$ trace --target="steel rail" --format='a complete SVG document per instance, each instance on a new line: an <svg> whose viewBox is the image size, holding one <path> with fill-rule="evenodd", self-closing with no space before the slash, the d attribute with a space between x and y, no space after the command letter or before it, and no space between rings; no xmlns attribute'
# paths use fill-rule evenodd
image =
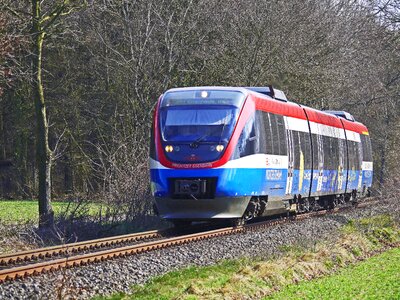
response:
<svg viewBox="0 0 400 300"><path fill-rule="evenodd" d="M152 238L160 237L164 231L153 230L145 232L116 236L98 239L55 246L24 251L2 255L0 255L0 266L5 266L11 264L33 260L49 258L53 256L67 255L71 253L75 253L90 250L107 247L119 244L132 242Z"/></svg>
<svg viewBox="0 0 400 300"><path fill-rule="evenodd" d="M333 213L349 209L350 207L341 207L330 210L321 210L274 220L269 220L237 227L227 227L203 232L184 235L169 238L116 248L89 253L71 256L49 261L21 266L8 269L0 270L0 283L10 280L21 278L32 275L36 275L50 271L80 266L90 263L103 261L115 258L122 257L174 246L202 240L220 236L229 235L250 231L258 230L264 228L286 223L293 221L297 221ZM360 203L354 206L359 208L370 205L371 201ZM151 231L150 234L154 234L158 231ZM106 238L111 242L112 238ZM103 242L105 239L98 239ZM116 237L119 239L122 237Z"/></svg>

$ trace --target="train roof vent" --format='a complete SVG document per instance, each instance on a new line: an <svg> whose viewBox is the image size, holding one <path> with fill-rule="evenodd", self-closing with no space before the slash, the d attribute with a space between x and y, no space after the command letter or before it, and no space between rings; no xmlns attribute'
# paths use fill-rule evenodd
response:
<svg viewBox="0 0 400 300"><path fill-rule="evenodd" d="M253 91L256 92L266 95L267 95L277 100L286 102L288 101L283 91L276 89L271 86L267 86L269 87L247 87L245 88Z"/></svg>
<svg viewBox="0 0 400 300"><path fill-rule="evenodd" d="M332 114L343 118L347 120L355 122L355 118L349 113L345 111L335 111L325 110L324 112Z"/></svg>

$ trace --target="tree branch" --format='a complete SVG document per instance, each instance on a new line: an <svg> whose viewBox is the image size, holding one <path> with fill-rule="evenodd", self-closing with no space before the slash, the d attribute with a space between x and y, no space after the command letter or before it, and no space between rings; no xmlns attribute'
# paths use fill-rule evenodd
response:
<svg viewBox="0 0 400 300"><path fill-rule="evenodd" d="M40 24L42 25L45 23L47 23L43 26L42 30L45 31L61 16L65 16L70 14L75 10L77 10L83 8L87 5L87 1L85 0L82 1L82 4L69 6L70 1L68 0L64 0L63 3L58 6L48 15L44 17L40 20Z"/></svg>
<svg viewBox="0 0 400 300"><path fill-rule="evenodd" d="M18 10L16 10L12 8L5 4L3 4L0 8L0 10L4 10L8 11L13 15L20 19L21 20L25 21L27 19L22 16L23 15L25 15L30 17L31 19L32 15L33 14L24 11Z"/></svg>

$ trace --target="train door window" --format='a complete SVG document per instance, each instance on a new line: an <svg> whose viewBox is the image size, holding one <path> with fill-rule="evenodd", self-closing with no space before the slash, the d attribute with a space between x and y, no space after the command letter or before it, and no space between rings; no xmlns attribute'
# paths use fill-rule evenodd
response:
<svg viewBox="0 0 400 300"><path fill-rule="evenodd" d="M312 165L311 145L310 137L309 133L304 132L300 132L300 133L302 140L301 144L302 148L304 163L304 169L307 170L311 169Z"/></svg>
<svg viewBox="0 0 400 300"><path fill-rule="evenodd" d="M322 135L317 135L318 145L318 168L319 170L327 168L325 166L324 160L325 162L324 149L324 140Z"/></svg>
<svg viewBox="0 0 400 300"><path fill-rule="evenodd" d="M353 144L355 142L348 140L348 156L349 166L349 170L355 169L354 147Z"/></svg>
<svg viewBox="0 0 400 300"><path fill-rule="evenodd" d="M318 135L314 134L313 133L311 137L312 139L312 159L313 169L316 170L318 169L318 162L319 164L318 157L318 152L319 154L318 147L319 147L318 142Z"/></svg>
<svg viewBox="0 0 400 300"><path fill-rule="evenodd" d="M341 166L341 170L342 169L346 167L345 162L345 156L346 158L345 149L345 144L343 139L338 139L338 143L339 153L338 152L339 158L339 166Z"/></svg>

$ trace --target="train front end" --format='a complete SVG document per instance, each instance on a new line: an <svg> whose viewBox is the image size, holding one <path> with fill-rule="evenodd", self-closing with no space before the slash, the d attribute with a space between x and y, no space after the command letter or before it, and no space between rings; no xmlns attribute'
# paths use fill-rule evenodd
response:
<svg viewBox="0 0 400 300"><path fill-rule="evenodd" d="M250 200L250 195L242 194L237 188L245 178L238 178L237 170L225 167L235 148L234 144L238 137L234 133L246 99L246 94L245 90L230 88L201 88L193 88L171 89L160 97L154 116L150 154L150 171L151 187L154 198L157 212L163 218L174 221L179 220L203 220L215 218L241 218Z"/></svg>

